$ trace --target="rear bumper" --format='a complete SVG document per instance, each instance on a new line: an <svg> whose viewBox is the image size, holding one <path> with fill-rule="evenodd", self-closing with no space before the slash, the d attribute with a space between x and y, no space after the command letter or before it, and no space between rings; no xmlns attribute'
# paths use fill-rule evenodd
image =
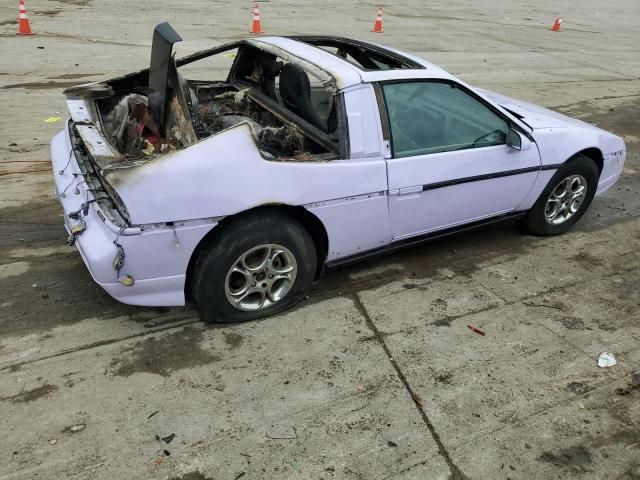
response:
<svg viewBox="0 0 640 480"><path fill-rule="evenodd" d="M171 228L165 226L129 227L123 229L111 222L96 203L90 203L87 215L80 220L71 220L68 213L80 210L84 202L94 199L93 192L88 189L72 147L68 132L64 130L54 137L51 144L51 154L57 195L63 207L65 227L69 233L74 225L84 223L85 229L76 239L75 245L95 282L115 299L126 304L149 306L180 306L185 304L184 290L188 263L197 244L216 224L211 222L190 223L184 222ZM123 268L118 273L113 266L113 262L118 252L115 241L124 248L125 259ZM134 278L134 285L124 286L119 280L128 275Z"/></svg>
<svg viewBox="0 0 640 480"><path fill-rule="evenodd" d="M185 298L184 291L186 275L178 275L178 276L141 280L137 280L133 286L127 287L119 283L103 283L97 282L109 295L120 302L131 305L144 306L181 306L185 305Z"/></svg>
<svg viewBox="0 0 640 480"><path fill-rule="evenodd" d="M51 145L51 155L55 185L55 193L63 208L65 229L70 233L72 227L78 224L84 224L86 228L84 232L76 238L75 246L79 251L94 280L100 284L118 281L118 277L111 264L117 251L113 242L117 236L119 227L98 215L95 203L91 204L87 215L80 220L71 220L68 213L77 211L82 208L83 203L94 198L92 192L88 191L74 152L72 150L71 141L66 130L56 135L53 139Z"/></svg>
<svg viewBox="0 0 640 480"><path fill-rule="evenodd" d="M93 229L93 234L87 237L82 238L89 233L89 229L76 239L75 245L89 272L95 282L117 301L130 305L145 306L185 306L185 294L184 296L186 274L158 278L136 279L133 286L125 286L117 280L117 274L111 263L117 252L109 234L105 232L94 232L98 229ZM111 275L115 282L104 282L99 280L94 272ZM70 229L65 221L65 227L70 234ZM83 245L91 245L91 248L84 248Z"/></svg>

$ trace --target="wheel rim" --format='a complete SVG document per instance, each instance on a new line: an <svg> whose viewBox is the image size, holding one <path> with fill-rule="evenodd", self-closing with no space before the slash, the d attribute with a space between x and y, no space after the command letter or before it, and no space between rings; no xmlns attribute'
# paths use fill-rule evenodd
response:
<svg viewBox="0 0 640 480"><path fill-rule="evenodd" d="M237 259L227 273L225 281L225 295L230 304L238 310L247 311L256 311L266 309L282 300L289 292L293 286L297 273L297 261L291 251L285 247L275 244L264 244L248 250Z"/></svg>
<svg viewBox="0 0 640 480"><path fill-rule="evenodd" d="M577 213L582 205L586 197L587 189L587 181L582 175L572 175L559 182L551 192L546 202L545 209L545 218L548 223L554 225L559 225L567 221Z"/></svg>

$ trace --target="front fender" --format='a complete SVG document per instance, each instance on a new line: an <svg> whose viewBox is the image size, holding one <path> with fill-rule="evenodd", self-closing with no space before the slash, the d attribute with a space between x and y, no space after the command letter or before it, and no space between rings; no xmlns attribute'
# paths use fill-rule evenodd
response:
<svg viewBox="0 0 640 480"><path fill-rule="evenodd" d="M527 210L532 207L558 168L578 153L587 151L598 152L599 158L603 162L596 194L601 194L613 185L618 179L622 171L625 159L625 146L622 138L593 126L579 127L573 127L535 129L532 135L539 150L543 169L526 199L518 208L522 210Z"/></svg>

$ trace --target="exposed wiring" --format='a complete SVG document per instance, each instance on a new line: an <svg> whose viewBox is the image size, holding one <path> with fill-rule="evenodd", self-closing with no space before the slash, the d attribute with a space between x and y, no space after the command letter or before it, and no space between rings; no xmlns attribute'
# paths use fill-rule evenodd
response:
<svg viewBox="0 0 640 480"><path fill-rule="evenodd" d="M76 195L78 195L81 193L79 187L81 185L84 183L88 182L87 181L84 177L83 180L77 183L76 184L74 191L75 196Z"/></svg>
<svg viewBox="0 0 640 480"><path fill-rule="evenodd" d="M71 187L76 180L77 175L80 175L75 173L74 172L72 180L70 182L61 193L60 192L57 196L61 198L65 198L67 190Z"/></svg>
<svg viewBox="0 0 640 480"><path fill-rule="evenodd" d="M71 228L71 232L67 239L67 245L72 246L76 243L77 237L83 233L86 229L86 222L81 217L80 223L75 225Z"/></svg>
<svg viewBox="0 0 640 480"><path fill-rule="evenodd" d="M117 250L116 256L114 258L113 263L113 267L116 272L116 279L120 279L120 272L124 265L126 255L124 249L121 244L117 243L120 237L125 228L121 227L116 237L113 242Z"/></svg>
<svg viewBox="0 0 640 480"><path fill-rule="evenodd" d="M68 167L70 163L72 155L75 150L73 147L72 147L69 153L69 157L64 167L64 168L59 171L58 172L59 175L63 175Z"/></svg>
<svg viewBox="0 0 640 480"><path fill-rule="evenodd" d="M82 219L88 215L89 207L91 203L97 202L97 199L93 198L95 199L88 200L81 204L80 208L77 210L69 213L68 216L70 218L76 220Z"/></svg>

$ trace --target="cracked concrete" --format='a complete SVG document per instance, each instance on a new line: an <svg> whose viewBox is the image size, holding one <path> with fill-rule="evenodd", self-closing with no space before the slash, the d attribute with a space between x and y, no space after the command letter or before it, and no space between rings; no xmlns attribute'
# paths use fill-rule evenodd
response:
<svg viewBox="0 0 640 480"><path fill-rule="evenodd" d="M291 478L356 479L640 479L640 390L636 387L640 363L640 94L638 5L628 0L613 0L604 6L592 0L569 6L545 0L534 5L518 0L496 9L486 0L420 3L411 1L385 7L385 34L370 33L376 7L330 1L320 12L312 1L261 4L263 28L272 34L348 34L418 53L477 86L558 109L624 136L629 152L621 182L594 203L575 229L562 237L538 238L522 235L515 225L504 225L436 242L333 271L314 287L307 301L281 316L240 325L204 326L191 308L137 308L116 303L94 284L76 251L63 245L65 235L50 172L39 173L48 157L48 142L61 126L43 119L66 114L60 87L72 80L109 78L147 65L152 28L157 21L170 20L185 39L178 47L179 56L203 48L244 36L250 25L251 11L232 2L156 3L142 15L128 2L50 1L46 5L28 4L34 38L15 37L15 5L0 6L0 97L4 114L0 119L0 290L0 479L47 478L151 478L179 480ZM619 363L608 370L596 367L599 352L612 351ZM560 33L549 32L556 15L564 19ZM221 64L214 64L201 78L214 78Z"/></svg>

